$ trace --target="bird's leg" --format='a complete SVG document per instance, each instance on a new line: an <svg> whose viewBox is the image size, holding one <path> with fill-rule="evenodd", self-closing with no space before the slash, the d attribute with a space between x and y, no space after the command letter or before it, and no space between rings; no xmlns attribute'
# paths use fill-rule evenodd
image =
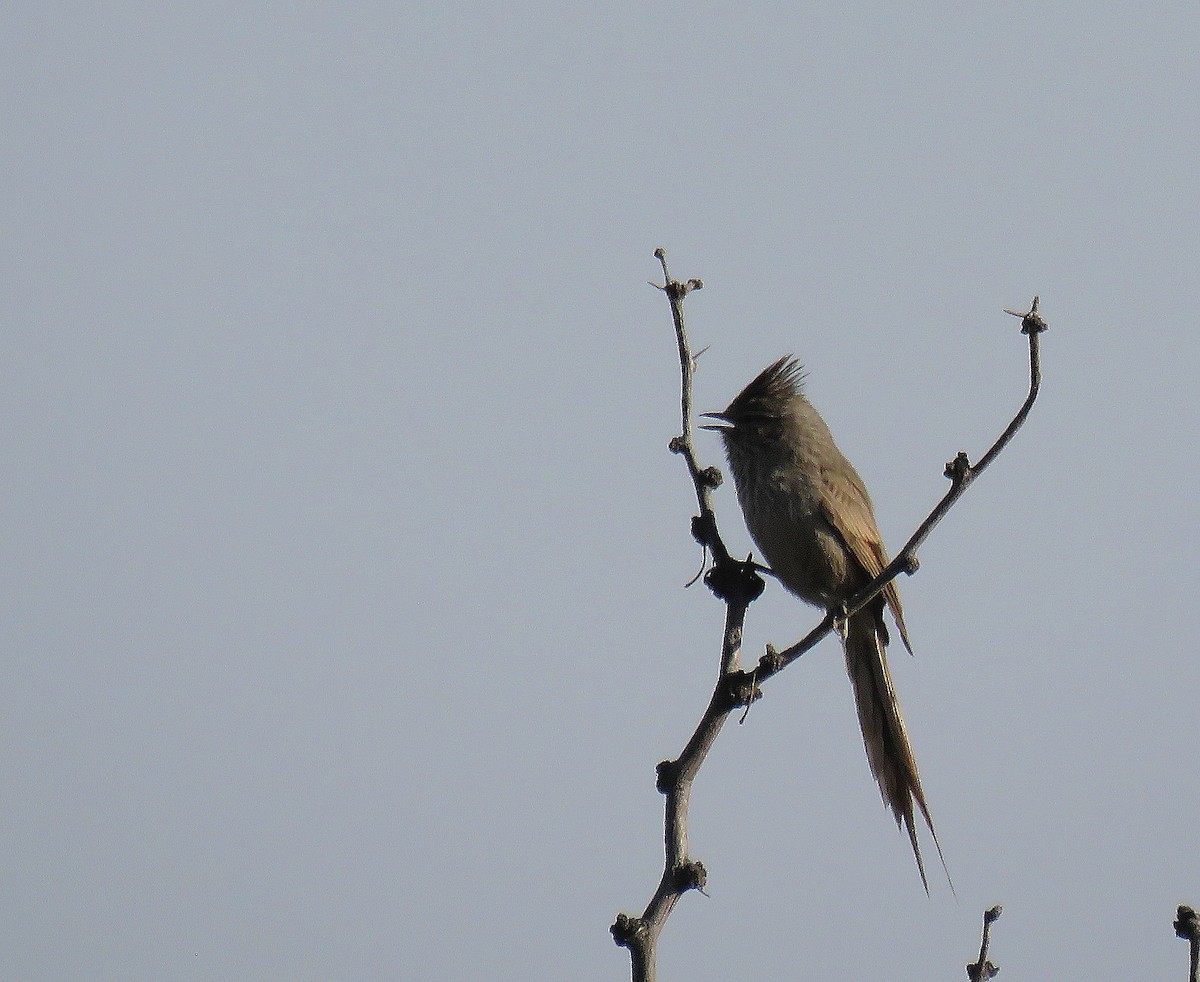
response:
<svg viewBox="0 0 1200 982"><path fill-rule="evenodd" d="M834 606L829 608L828 613L833 616L833 627L841 639L844 643L847 635L849 614L847 605L844 601Z"/></svg>

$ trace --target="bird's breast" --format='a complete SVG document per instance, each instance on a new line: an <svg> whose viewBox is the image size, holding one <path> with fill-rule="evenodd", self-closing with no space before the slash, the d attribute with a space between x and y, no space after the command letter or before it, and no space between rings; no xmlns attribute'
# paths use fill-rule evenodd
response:
<svg viewBox="0 0 1200 982"><path fill-rule="evenodd" d="M829 607L840 599L841 588L847 577L847 565L845 551L835 531L825 518L815 489L802 480L797 480L795 469L777 469L753 481L736 480L739 499L751 535L765 559L785 587L805 601L823 607Z"/></svg>

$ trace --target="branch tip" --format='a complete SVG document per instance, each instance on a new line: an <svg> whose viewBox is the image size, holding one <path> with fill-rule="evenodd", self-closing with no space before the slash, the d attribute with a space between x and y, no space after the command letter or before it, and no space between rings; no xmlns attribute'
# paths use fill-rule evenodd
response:
<svg viewBox="0 0 1200 982"><path fill-rule="evenodd" d="M1200 982L1200 921L1195 910L1185 905L1180 905L1177 909L1177 918L1174 924L1177 936L1189 941L1190 955L1190 965L1189 982Z"/></svg>
<svg viewBox="0 0 1200 982"><path fill-rule="evenodd" d="M1021 332L1027 334L1039 334L1049 329L1048 325L1038 312L1040 297L1035 295L1028 312L1016 311L1006 308L1004 312L1022 319Z"/></svg>
<svg viewBox="0 0 1200 982"><path fill-rule="evenodd" d="M1177 917L1173 925L1178 937L1185 940L1194 941L1200 941L1200 919L1194 909L1185 905L1180 905L1177 910Z"/></svg>
<svg viewBox="0 0 1200 982"><path fill-rule="evenodd" d="M998 974L1000 969L987 958L990 941L990 932L991 926L1000 916L1002 909L1001 905L996 905L984 912L980 952L977 962L967 964L966 969L967 975L970 982L987 982Z"/></svg>

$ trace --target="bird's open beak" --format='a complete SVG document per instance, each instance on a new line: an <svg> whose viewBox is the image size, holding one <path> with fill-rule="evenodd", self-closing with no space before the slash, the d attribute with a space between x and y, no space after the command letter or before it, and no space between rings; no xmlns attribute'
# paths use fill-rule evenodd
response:
<svg viewBox="0 0 1200 982"><path fill-rule="evenodd" d="M699 428L718 432L731 429L733 428L733 424L724 413L717 412L715 413L703 413L699 415L703 418L709 418L721 421L717 424L701 424Z"/></svg>

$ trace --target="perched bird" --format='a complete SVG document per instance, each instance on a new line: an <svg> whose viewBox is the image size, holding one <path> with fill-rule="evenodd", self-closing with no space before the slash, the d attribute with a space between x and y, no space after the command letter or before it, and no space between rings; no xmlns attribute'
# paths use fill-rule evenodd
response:
<svg viewBox="0 0 1200 982"><path fill-rule="evenodd" d="M720 432L734 478L738 499L750 532L777 579L792 593L808 603L836 612L888 564L868 493L856 470L837 447L827 425L802 391L803 370L795 359L786 355L764 370L720 413L704 414L720 423L705 427ZM914 805L920 812L942 857L889 671L885 648L889 639L882 612L888 607L906 649L911 650L897 587L893 580L871 603L840 625L846 665L852 685L868 761L886 805L907 831L926 893L928 884L914 823Z"/></svg>

